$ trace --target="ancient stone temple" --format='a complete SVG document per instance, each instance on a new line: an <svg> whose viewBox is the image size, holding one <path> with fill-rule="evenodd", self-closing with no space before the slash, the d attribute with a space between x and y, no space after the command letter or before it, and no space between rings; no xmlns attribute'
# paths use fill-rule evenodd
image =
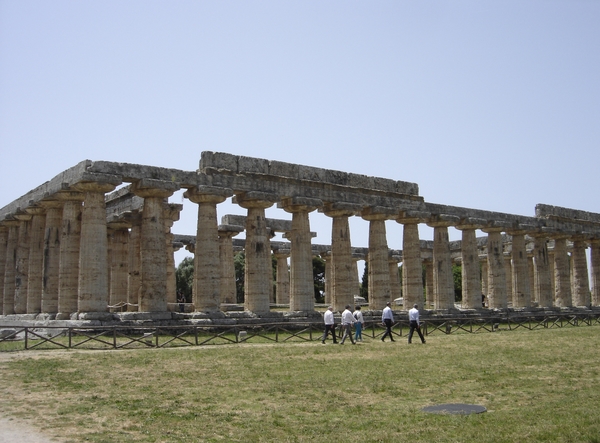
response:
<svg viewBox="0 0 600 443"><path fill-rule="evenodd" d="M153 314L155 318L169 318L176 305L173 250L184 243L195 254L193 312L220 313L224 305L235 304L233 249L245 251L245 310L261 317L269 314L272 304L288 305L291 312L314 313L312 257L319 254L326 262L326 300L338 310L353 302L358 290L356 259L365 259L369 266L369 308L376 311L402 295L406 307L416 303L432 310L532 309L592 308L600 305L600 214L539 204L533 217L428 203L418 192L418 184L224 153L202 152L198 171L187 171L140 165L86 160L65 171L0 209L0 311L3 316L42 315L58 319L98 319L116 309ZM194 236L172 231L183 207L168 200L179 189L185 189L184 197L197 205L197 230ZM308 216L318 210L332 220L331 242L315 245ZM368 222L369 239L367 248L353 247L348 218L360 217ZM403 225L403 250L390 250L386 236L386 220ZM229 198L246 211L246 216L225 216L219 224L216 207ZM456 306L451 268L456 261L462 265L462 303ZM275 205L292 220L266 219L265 210ZM419 223L433 227L433 239L419 239ZM276 299L273 294L272 253L277 258ZM450 226L463 232L461 241L449 241ZM271 242L273 232L283 232L287 242ZM398 264L402 264L402 285L398 276ZM245 239L232 238L243 231Z"/></svg>

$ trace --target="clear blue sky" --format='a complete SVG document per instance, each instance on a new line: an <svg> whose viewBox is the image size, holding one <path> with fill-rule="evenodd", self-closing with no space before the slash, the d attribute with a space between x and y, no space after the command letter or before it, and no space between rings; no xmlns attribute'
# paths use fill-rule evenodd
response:
<svg viewBox="0 0 600 443"><path fill-rule="evenodd" d="M210 150L328 168L419 183L420 195L431 202L533 216L536 202L598 212L600 141L600 1L506 1L147 1L55 1L0 0L0 207L84 159L128 162L192 170L197 169L201 151ZM175 233L195 234L196 207L187 202L180 222L175 224ZM314 243L330 243L329 222L314 213L310 221L319 234ZM367 246L367 223L357 218L350 225L355 246ZM389 247L400 248L401 229L388 221ZM226 204L218 209L220 214L244 211ZM271 209L268 216L289 218L289 214Z"/></svg>

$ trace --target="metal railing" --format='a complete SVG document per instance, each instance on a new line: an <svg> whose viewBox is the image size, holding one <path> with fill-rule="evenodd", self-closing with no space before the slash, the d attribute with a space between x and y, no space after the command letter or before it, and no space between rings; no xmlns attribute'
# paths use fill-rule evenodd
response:
<svg viewBox="0 0 600 443"><path fill-rule="evenodd" d="M3 334L0 338L0 352L5 351L44 349L78 349L97 350L120 349L163 348L250 343L276 343L321 341L324 326L320 323L306 322L280 323L222 325L148 326L6 326L1 327ZM521 328L529 330L570 327L591 326L600 324L600 315L572 314L564 315L556 314L547 316L501 317L458 319L442 319L426 320L421 323L423 333L427 336L438 334L472 333L495 332L501 330L511 331ZM381 338L386 329L374 319L366 319L362 335L371 339ZM401 337L407 334L409 329L409 322L402 320L395 322L392 329L394 336ZM342 335L342 330L338 327L338 334Z"/></svg>

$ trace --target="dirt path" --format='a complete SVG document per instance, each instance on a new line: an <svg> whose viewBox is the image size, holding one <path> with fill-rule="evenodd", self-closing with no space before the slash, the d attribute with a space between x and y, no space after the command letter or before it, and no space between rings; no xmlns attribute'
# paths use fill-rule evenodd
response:
<svg viewBox="0 0 600 443"><path fill-rule="evenodd" d="M50 437L30 422L12 417L6 414L6 412L0 412L0 443L61 443L63 440ZM38 358L45 353L7 352L0 352L0 364L5 361L22 358ZM3 369L0 365L0 371Z"/></svg>
<svg viewBox="0 0 600 443"><path fill-rule="evenodd" d="M0 443L58 443L62 440L53 439L34 428L31 424L15 419L7 417L0 417Z"/></svg>

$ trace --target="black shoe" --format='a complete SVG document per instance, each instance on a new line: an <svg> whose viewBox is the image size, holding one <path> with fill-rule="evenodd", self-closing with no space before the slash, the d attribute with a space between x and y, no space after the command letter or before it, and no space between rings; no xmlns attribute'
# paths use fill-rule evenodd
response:
<svg viewBox="0 0 600 443"><path fill-rule="evenodd" d="M384 342L385 341L384 338L381 338L381 341Z"/></svg>
<svg viewBox="0 0 600 443"><path fill-rule="evenodd" d="M408 344L412 344L411 340L410 342L409 340Z"/></svg>
<svg viewBox="0 0 600 443"><path fill-rule="evenodd" d="M325 343L324 339L322 342L321 340L322 344L326 344Z"/></svg>

